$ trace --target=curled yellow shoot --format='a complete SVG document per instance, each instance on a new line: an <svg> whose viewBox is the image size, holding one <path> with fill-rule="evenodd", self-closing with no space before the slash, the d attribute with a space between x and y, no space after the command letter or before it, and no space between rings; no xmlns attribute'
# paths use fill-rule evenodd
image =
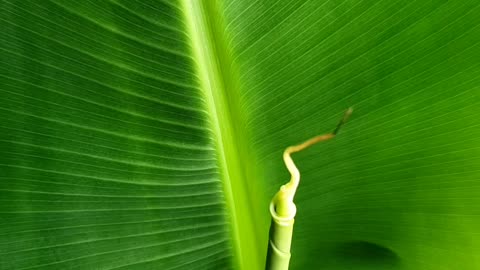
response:
<svg viewBox="0 0 480 270"><path fill-rule="evenodd" d="M296 212L296 207L293 201L296 191L300 182L300 173L292 159L291 154L305 149L316 143L334 138L343 124L347 121L353 110L351 107L345 113L333 132L326 134L314 137L300 144L286 148L283 154L284 163L291 175L290 181L281 187L272 200L270 207L270 212L272 216L272 224L270 232L270 237L268 255L266 269L275 270L287 270L289 265L291 241L292 240L294 219Z"/></svg>
<svg viewBox="0 0 480 270"><path fill-rule="evenodd" d="M287 147L283 154L283 159L286 166L291 175L290 181L281 187L280 191L275 195L273 202L276 214L280 216L287 217L295 214L295 207L293 204L293 199L300 181L300 173L293 160L290 154L301 151L319 142L325 141L334 138L343 124L347 121L354 109L350 108L344 113L342 118L332 133L316 136L298 145Z"/></svg>

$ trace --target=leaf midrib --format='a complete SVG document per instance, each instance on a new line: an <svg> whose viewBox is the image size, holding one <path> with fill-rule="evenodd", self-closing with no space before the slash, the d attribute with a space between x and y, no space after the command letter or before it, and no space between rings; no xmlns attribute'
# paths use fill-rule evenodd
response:
<svg viewBox="0 0 480 270"><path fill-rule="evenodd" d="M238 103L240 99L238 79L229 49L226 45L223 23L217 2L182 0L188 30L191 36L192 52L200 79L201 89L206 101L205 105L209 113L213 139L216 149L226 203L226 212L230 225L231 243L234 250L233 264L236 269L263 269L265 260L268 232L263 230L268 224L269 220L268 211L254 207L261 204L257 194L264 194L259 185L249 186L249 181L259 182L258 177L255 158L249 148L248 139L248 130L245 125L246 115L241 109Z"/></svg>

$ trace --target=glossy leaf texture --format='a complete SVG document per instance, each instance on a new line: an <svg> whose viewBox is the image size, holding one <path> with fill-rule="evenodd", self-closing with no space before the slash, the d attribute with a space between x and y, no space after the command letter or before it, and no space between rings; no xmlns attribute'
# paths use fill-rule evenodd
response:
<svg viewBox="0 0 480 270"><path fill-rule="evenodd" d="M480 268L480 142L480 2L474 0L380 1L298 1L294 0L130 1L4 0L0 2L2 30L0 41L0 242L0 269L262 269L265 262L270 218L267 206L272 196L289 177L280 157L284 148L319 134L332 131L345 108L355 107L351 119L336 138L293 156L303 176L295 199L297 207L290 269L459 269L474 270Z"/></svg>
<svg viewBox="0 0 480 270"><path fill-rule="evenodd" d="M296 198L297 211L290 269L480 269L480 263L480 140L480 1L464 1L242 1L227 1L224 7L226 30L234 61L238 66L242 109L250 115L247 126L252 135L251 144L256 154L256 166L263 172L260 179L268 193L263 208L267 206L268 200L289 177L281 161L281 153L286 146L301 142L317 134L330 132L346 108L353 105L354 113L337 138L293 155L303 175Z"/></svg>
<svg viewBox="0 0 480 270"><path fill-rule="evenodd" d="M180 4L168 1L2 1L0 5L2 32L0 44L1 73L0 78L0 179L0 269L230 269L231 253L225 215L225 206L211 131L192 56L190 39L185 26L184 13Z"/></svg>

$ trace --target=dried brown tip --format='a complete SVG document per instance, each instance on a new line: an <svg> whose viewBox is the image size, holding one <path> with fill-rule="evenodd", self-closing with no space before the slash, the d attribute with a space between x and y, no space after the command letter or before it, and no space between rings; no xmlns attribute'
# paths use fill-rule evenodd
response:
<svg viewBox="0 0 480 270"><path fill-rule="evenodd" d="M342 118L338 124L337 125L335 129L332 133L335 135L336 135L342 126L346 123L353 111L353 107L349 107L345 112Z"/></svg>

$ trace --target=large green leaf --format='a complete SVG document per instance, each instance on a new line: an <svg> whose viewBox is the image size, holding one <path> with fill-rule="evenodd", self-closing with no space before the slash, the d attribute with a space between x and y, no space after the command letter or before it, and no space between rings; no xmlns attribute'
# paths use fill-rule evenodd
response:
<svg viewBox="0 0 480 270"><path fill-rule="evenodd" d="M233 1L225 7L226 29L238 68L243 108L250 115L247 126L261 173L256 181L263 181L270 196L288 176L280 160L282 148L316 134L331 130L345 108L355 106L355 113L338 138L296 156L303 178L296 198L298 210L293 242L292 269L480 269L480 176L479 172L480 98L480 1L441 1L271 1L267 4L254 1Z"/></svg>
<svg viewBox="0 0 480 270"><path fill-rule="evenodd" d="M1 191L0 269L162 269L227 268L231 257L224 198L218 172L212 133L191 52L191 41L186 31L184 14L180 6L169 2L91 1L2 1L1 82Z"/></svg>
<svg viewBox="0 0 480 270"><path fill-rule="evenodd" d="M0 269L262 269L265 261L269 223L268 202L288 176L280 158L284 148L320 133L330 132L346 107L355 106L353 117L336 138L294 156L303 175L296 199L297 212L291 263L293 269L480 269L480 165L480 120L480 2L475 0L381 1L256 1L252 0L200 1L121 0L81 1L23 1L5 0L1 1L0 76Z"/></svg>

